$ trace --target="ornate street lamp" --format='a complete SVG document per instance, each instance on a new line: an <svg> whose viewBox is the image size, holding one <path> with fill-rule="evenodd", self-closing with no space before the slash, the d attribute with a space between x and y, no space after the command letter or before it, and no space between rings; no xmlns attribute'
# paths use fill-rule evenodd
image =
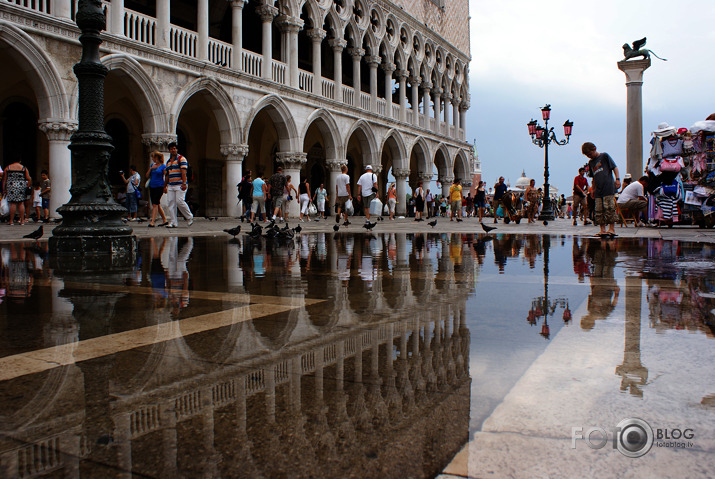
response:
<svg viewBox="0 0 715 479"><path fill-rule="evenodd" d="M555 217L550 196L549 174L548 161L548 146L552 142L562 146L568 144L574 123L567 119L563 126L566 139L561 141L556 138L553 126L549 130L548 123L550 118L551 110L550 105L546 104L541 110L543 119L545 123L544 127L540 126L537 121L533 119L527 123L529 134L534 144L544 149L545 153L544 186L544 192L543 207L540 215L538 219L544 221L545 225Z"/></svg>
<svg viewBox="0 0 715 479"><path fill-rule="evenodd" d="M78 80L79 97L78 112L79 126L71 139L72 175L71 200L57 210L62 216L62 223L55 228L49 242L50 249L56 256L59 268L66 271L110 271L129 267L133 264L136 241L131 228L121 222L126 209L114 201L107 175L108 163L113 148L110 136L104 131L104 80L109 70L100 62L99 45L103 42L99 34L107 25L100 0L79 0L76 22L81 31L82 58L73 68Z"/></svg>

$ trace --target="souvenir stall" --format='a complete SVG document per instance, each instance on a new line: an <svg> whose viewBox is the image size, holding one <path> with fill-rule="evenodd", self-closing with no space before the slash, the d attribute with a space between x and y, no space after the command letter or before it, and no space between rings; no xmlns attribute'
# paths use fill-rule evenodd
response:
<svg viewBox="0 0 715 479"><path fill-rule="evenodd" d="M715 120L706 120L694 124L690 129L673 127L661 122L652 134L650 158L646 169L649 179L648 190L651 195L649 201L649 218L655 225L696 224L702 227L712 227L715 223L715 158Z"/></svg>

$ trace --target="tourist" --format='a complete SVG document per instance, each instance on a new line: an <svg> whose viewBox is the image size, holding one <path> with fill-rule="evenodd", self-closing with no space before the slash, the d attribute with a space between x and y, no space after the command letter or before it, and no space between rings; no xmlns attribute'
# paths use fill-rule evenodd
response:
<svg viewBox="0 0 715 479"><path fill-rule="evenodd" d="M251 209L251 222L256 221L256 214L265 214L264 221L268 222L268 213L265 209L265 198L268 191L267 185L263 179L263 172L259 170L257 177L252 181L253 188L252 195L253 201Z"/></svg>
<svg viewBox="0 0 715 479"><path fill-rule="evenodd" d="M251 170L247 170L240 182L237 186L238 190L238 198L242 205L241 214L242 221L249 216L253 202L252 195L253 190Z"/></svg>
<svg viewBox="0 0 715 479"><path fill-rule="evenodd" d="M41 200L41 206L44 214L44 218L43 222L46 222L50 221L50 216L49 212L51 192L51 180L50 182L48 171L43 169L41 172L41 190L40 194Z"/></svg>
<svg viewBox="0 0 715 479"><path fill-rule="evenodd" d="M149 179L149 193L152 209L151 218L148 227L155 227L155 221L157 209L162 219L162 223L158 226L166 226L169 224L160 202L164 193L165 175L164 155L158 151L151 152L151 159L153 162L146 174Z"/></svg>
<svg viewBox="0 0 715 479"><path fill-rule="evenodd" d="M285 201L283 205L283 217L284 221L288 221L289 207L290 203L298 198L298 193L296 189L293 185L291 179L291 175L286 175L285 197Z"/></svg>
<svg viewBox="0 0 715 479"><path fill-rule="evenodd" d="M573 226L577 225L577 220L579 212L584 225L588 225L592 223L588 220L589 214L589 209L587 196L589 187L588 185L588 181L585 177L585 168L581 167L578 171L578 175L574 178L573 189Z"/></svg>
<svg viewBox="0 0 715 479"><path fill-rule="evenodd" d="M372 165L367 165L365 168L365 173L358 179L357 186L357 197L360 198L364 211L367 223L370 219L370 204L372 200L379 197L378 193L377 178L372 169Z"/></svg>
<svg viewBox="0 0 715 479"><path fill-rule="evenodd" d="M317 205L318 215L320 218L325 219L325 206L326 202L329 198L327 191L324 187L324 185L322 182L319 187L315 191L313 197L313 202Z"/></svg>
<svg viewBox="0 0 715 479"><path fill-rule="evenodd" d="M423 221L422 217L424 209L424 191L422 187L423 183L420 179L417 184L417 187L414 192L415 206L415 221Z"/></svg>
<svg viewBox="0 0 715 479"><path fill-rule="evenodd" d="M480 181L476 193L475 202L477 210L479 217L479 222L482 223L485 211L486 205L486 185L484 181Z"/></svg>
<svg viewBox="0 0 715 479"><path fill-rule="evenodd" d="M426 191L425 198L425 202L427 215L427 219L428 219L435 214L434 211L434 196L430 191L428 188Z"/></svg>
<svg viewBox="0 0 715 479"><path fill-rule="evenodd" d="M141 178L136 169L136 165L131 165L129 168L129 178L125 178L124 171L120 171L120 176L126 187L126 206L129 213L129 221L137 221L138 202L137 193L141 179Z"/></svg>
<svg viewBox="0 0 715 479"><path fill-rule="evenodd" d="M535 187L535 180L531 179L525 191L524 195L528 203L527 208L526 214L527 214L528 223L535 223L537 211L538 203L538 193Z"/></svg>
<svg viewBox="0 0 715 479"><path fill-rule="evenodd" d="M309 212L310 198L309 194L310 190L310 185L306 177L299 185L299 191L300 213L300 221L303 222L305 217L308 221L312 221L310 219Z"/></svg>
<svg viewBox="0 0 715 479"><path fill-rule="evenodd" d="M282 221L282 217L281 213L284 199L284 190L287 183L287 179L283 172L283 167L278 166L275 173L269 178L268 183L270 186L269 190L272 201L273 212L272 219L275 221L277 217Z"/></svg>
<svg viewBox="0 0 715 479"><path fill-rule="evenodd" d="M388 203L389 217L390 220L394 220L397 198L395 183L391 183L388 189L387 194Z"/></svg>
<svg viewBox="0 0 715 479"><path fill-rule="evenodd" d="M633 216L636 226L645 226L645 224L640 220L641 214L645 214L648 204L645 194L648 184L648 176L643 176L636 181L630 184L623 190L618 198L617 203L621 210L628 210Z"/></svg>
<svg viewBox="0 0 715 479"><path fill-rule="evenodd" d="M493 205L494 211L494 223L497 223L497 212L498 208L501 204L502 198L507 192L507 187L504 182L504 178L502 175L497 182L494 187Z"/></svg>
<svg viewBox="0 0 715 479"><path fill-rule="evenodd" d="M462 203L462 187L460 183L460 179L458 178L454 180L454 181L449 190L449 197L451 208L450 221L453 221L456 217L457 221L461 221L460 216L461 209Z"/></svg>
<svg viewBox="0 0 715 479"><path fill-rule="evenodd" d="M166 228L177 228L177 209L188 220L187 226L191 226L194 222L194 218L185 200L186 192L188 188L188 180L187 176L188 162L182 155L178 154L178 147L176 142L171 142L168 146L170 157L166 164L165 194L167 194L169 215L169 223Z"/></svg>
<svg viewBox="0 0 715 479"><path fill-rule="evenodd" d="M620 186L620 178L618 169L612 158L606 153L599 153L595 145L591 142L587 142L582 145L582 153L589 158L588 167L589 169L588 174L592 179L592 185L594 189L595 211L595 220L600 229L599 236L603 238L617 236L615 232L616 211L615 198L615 192ZM608 231L605 230L608 225Z"/></svg>
<svg viewBox="0 0 715 479"><path fill-rule="evenodd" d="M466 202L466 214L469 218L470 217L474 216L474 199L472 196L471 191L470 191L467 196L465 200Z"/></svg>
<svg viewBox="0 0 715 479"><path fill-rule="evenodd" d="M344 163L341 167L341 174L338 175L336 179L336 223L339 223L341 212L343 213L345 221L344 225L349 225L348 213L346 207L346 203L349 199L352 203L352 198L350 186L350 179L347 174L348 168Z"/></svg>
<svg viewBox="0 0 715 479"><path fill-rule="evenodd" d="M25 202L27 198L27 190L32 182L29 172L21 162L21 158L18 156L16 161L6 167L3 177L3 191L8 202L9 206L9 219L8 223L10 226L14 225L16 210L19 216L19 225L25 225Z"/></svg>

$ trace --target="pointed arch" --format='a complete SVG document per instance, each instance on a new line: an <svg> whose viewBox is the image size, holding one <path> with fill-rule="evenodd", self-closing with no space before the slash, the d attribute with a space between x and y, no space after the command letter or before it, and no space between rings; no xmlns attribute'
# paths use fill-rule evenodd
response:
<svg viewBox="0 0 715 479"><path fill-rule="evenodd" d="M222 144L234 144L242 137L240 127L240 122L236 113L236 109L229 96L226 92L216 80L204 77L202 77L189 84L178 93L170 111L170 120L169 131L176 131L177 126L180 113L186 102L195 94L203 91L207 92L210 104L219 128L219 132Z"/></svg>
<svg viewBox="0 0 715 479"><path fill-rule="evenodd" d="M423 172L428 174L432 174L432 163L434 162L429 160L433 158L430 150L429 145L425 138L420 136L415 139L410 149L410 159L414 153L419 153L417 157L423 160L418 165L418 169L417 173Z"/></svg>
<svg viewBox="0 0 715 479"><path fill-rule="evenodd" d="M60 120L77 119L69 107L68 98L59 73L46 53L31 37L21 30L8 22L0 20L0 45L5 46L8 54L16 60L24 69L37 99L38 107L38 118L43 119L55 119Z"/></svg>
<svg viewBox="0 0 715 479"><path fill-rule="evenodd" d="M121 71L137 101L142 118L144 133L161 133L170 131L162 98L155 84L138 61L128 55L119 53L105 56L101 60L102 64L111 71ZM72 95L74 100L76 95Z"/></svg>
<svg viewBox="0 0 715 479"><path fill-rule="evenodd" d="M251 126L255 118L264 108L274 124L279 136L279 145L280 151L298 151L301 147L300 140L295 122L290 110L285 103L278 95L272 94L263 97L255 103L248 117L246 124L243 141L244 143L248 143L248 135Z"/></svg>
<svg viewBox="0 0 715 479"><path fill-rule="evenodd" d="M407 151L404 140L401 133L398 130L392 129L386 133L379 152L379 158L382 158L385 148L388 147L388 141L392 138L397 146L397 151L393 151L393 156L397 156L399 163L392 165L396 168L406 168L410 165L406 165L408 158L406 157Z"/></svg>
<svg viewBox="0 0 715 479"><path fill-rule="evenodd" d="M374 135L373 130L369 123L361 119L355 122L349 130L343 140L343 145L348 145L349 140L355 132L360 131L364 137L365 141L364 147L365 145L369 152L369 161L374 162L373 160L376 156L378 148L376 139Z"/></svg>
<svg viewBox="0 0 715 479"><path fill-rule="evenodd" d="M327 159L336 159L340 157L344 157L343 148L341 141L339 128L335 119L331 112L324 108L322 108L313 112L306 121L305 126L300 136L301 139L305 138L309 129L314 122L318 122L316 125L321 132L326 142L325 149Z"/></svg>
<svg viewBox="0 0 715 479"><path fill-rule="evenodd" d="M456 152L453 163L453 167L454 177L462 180L463 181L471 182L471 176L470 172L469 161L463 149L460 149Z"/></svg>

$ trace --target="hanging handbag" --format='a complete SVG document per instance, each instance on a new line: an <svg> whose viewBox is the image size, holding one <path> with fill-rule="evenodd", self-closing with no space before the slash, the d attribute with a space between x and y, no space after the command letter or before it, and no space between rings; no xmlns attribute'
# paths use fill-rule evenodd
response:
<svg viewBox="0 0 715 479"><path fill-rule="evenodd" d="M680 157L672 157L668 158L664 158L662 159L659 167L661 171L670 172L680 172L681 168L680 161Z"/></svg>
<svg viewBox="0 0 715 479"><path fill-rule="evenodd" d="M316 215L317 213L317 209L316 205L312 202L310 202L308 209L308 214L311 215Z"/></svg>
<svg viewBox="0 0 715 479"><path fill-rule="evenodd" d="M135 187L135 192L137 200L142 198L141 190L137 187Z"/></svg>

